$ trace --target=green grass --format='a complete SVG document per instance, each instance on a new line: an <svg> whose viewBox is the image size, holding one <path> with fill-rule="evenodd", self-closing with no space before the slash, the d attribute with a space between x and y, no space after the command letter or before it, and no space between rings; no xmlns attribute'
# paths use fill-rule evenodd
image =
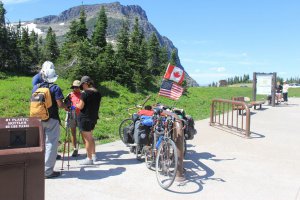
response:
<svg viewBox="0 0 300 200"><path fill-rule="evenodd" d="M187 114L192 116L196 120L208 118L210 113L210 105L213 98L217 98L230 99L234 96L252 96L252 88L229 87L211 88L207 87L189 88L187 94L181 97L179 101L173 101L163 97L158 97L157 93L137 94L131 92L126 88L114 82L106 82L101 84L100 91L103 97L101 102L100 111L100 117L94 131L94 136L102 142L113 141L119 138L117 132L119 123L124 119L130 117L130 115L126 109L132 107L136 104L141 104L147 95L152 95L151 99L146 103L152 105L158 102L171 106L184 109ZM31 77L23 77L13 76L5 79L0 79L0 98L1 102L0 107L0 117L29 117L29 100L31 93ZM70 81L58 79L57 83L62 89L65 96L71 91L69 88L72 82ZM289 91L289 96L300 97L300 88L291 88ZM60 108L60 117L63 123L66 112ZM257 99L261 99L266 96L258 96ZM65 132L61 129L63 134Z"/></svg>

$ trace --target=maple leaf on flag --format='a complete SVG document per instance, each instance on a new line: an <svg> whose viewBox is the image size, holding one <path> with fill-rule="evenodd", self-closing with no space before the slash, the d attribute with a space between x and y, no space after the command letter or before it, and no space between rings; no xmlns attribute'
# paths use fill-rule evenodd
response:
<svg viewBox="0 0 300 200"><path fill-rule="evenodd" d="M181 85L184 79L184 69L181 67L174 66L169 64L167 68L166 72L164 76L164 79L172 80L173 81L180 85Z"/></svg>

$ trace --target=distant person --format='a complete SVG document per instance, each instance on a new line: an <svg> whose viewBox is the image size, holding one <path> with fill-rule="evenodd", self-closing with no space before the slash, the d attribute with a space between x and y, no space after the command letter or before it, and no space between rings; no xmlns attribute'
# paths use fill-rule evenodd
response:
<svg viewBox="0 0 300 200"><path fill-rule="evenodd" d="M99 91L94 87L94 83L92 79L88 76L82 76L80 83L80 89L83 90L81 94L80 100L76 107L80 109L79 120L79 126L80 130L85 142L85 146L87 154L87 158L83 160L80 164L83 165L93 165L97 160L95 148L95 141L93 137L93 131L97 122L99 118L99 110L101 99L101 95Z"/></svg>
<svg viewBox="0 0 300 200"><path fill-rule="evenodd" d="M288 86L287 81L284 81L283 84L283 89L282 90L284 103L286 103L287 105L288 99L288 94L289 84Z"/></svg>
<svg viewBox="0 0 300 200"><path fill-rule="evenodd" d="M57 177L61 175L61 173L57 171L54 171L54 165L55 167L59 139L60 135L60 122L58 108L63 108L67 109L66 105L63 102L64 97L62 93L61 89L58 85L54 84L58 77L55 72L54 68L48 68L41 71L42 82L39 84L35 84L33 88L33 92L37 90L40 87L49 87L51 95L52 105L48 110L49 114L49 119L46 121L42 121L42 126L44 130L45 140L45 178L52 178Z"/></svg>
<svg viewBox="0 0 300 200"><path fill-rule="evenodd" d="M70 89L74 90L72 92L68 94L67 101L70 102L70 106L76 109L72 109L69 111L68 112L66 116L66 122L69 123L65 125L69 127L70 127L72 136L71 137L72 144L74 148L74 150L72 154L72 157L77 157L78 155L78 148L76 144L77 144L76 129L79 125L78 118L79 118L80 110L79 108L76 108L76 104L78 104L80 100L81 93L80 88L80 82L79 80L75 80L70 88Z"/></svg>
<svg viewBox="0 0 300 200"><path fill-rule="evenodd" d="M278 81L276 87L276 93L277 103L280 103L282 100L282 90L283 88L280 82L281 81Z"/></svg>

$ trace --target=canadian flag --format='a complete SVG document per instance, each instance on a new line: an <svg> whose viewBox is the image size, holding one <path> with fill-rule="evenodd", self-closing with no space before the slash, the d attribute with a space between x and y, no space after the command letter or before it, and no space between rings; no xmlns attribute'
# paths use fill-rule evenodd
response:
<svg viewBox="0 0 300 200"><path fill-rule="evenodd" d="M169 64L166 72L164 76L164 79L168 79L173 81L179 84L183 84L182 83L184 79L184 69L179 67L174 66Z"/></svg>

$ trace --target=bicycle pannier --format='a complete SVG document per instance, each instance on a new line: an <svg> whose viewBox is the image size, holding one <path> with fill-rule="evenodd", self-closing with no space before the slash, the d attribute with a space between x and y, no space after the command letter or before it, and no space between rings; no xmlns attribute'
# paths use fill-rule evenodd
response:
<svg viewBox="0 0 300 200"><path fill-rule="evenodd" d="M130 144L134 143L133 137L134 129L134 123L131 124L123 128L123 133L124 143L130 143Z"/></svg>
<svg viewBox="0 0 300 200"><path fill-rule="evenodd" d="M195 123L194 122L193 118L191 116L187 115L186 116L186 120L185 118L186 122L185 121L186 128L184 130L185 139L187 140L191 140L195 137L194 136L197 132L197 131L194 126Z"/></svg>

